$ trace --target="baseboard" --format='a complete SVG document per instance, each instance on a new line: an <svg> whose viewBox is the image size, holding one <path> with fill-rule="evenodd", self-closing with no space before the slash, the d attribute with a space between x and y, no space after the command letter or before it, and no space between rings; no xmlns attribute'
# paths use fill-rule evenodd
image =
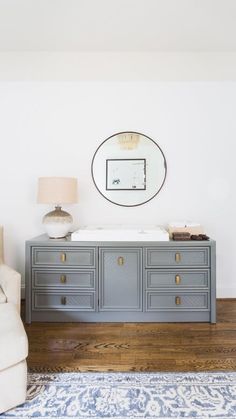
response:
<svg viewBox="0 0 236 419"><path fill-rule="evenodd" d="M236 298L236 291L235 287L233 288L218 288L217 291L217 298L220 299L225 299Z"/></svg>
<svg viewBox="0 0 236 419"><path fill-rule="evenodd" d="M21 299L25 299L25 284L22 284L21 287Z"/></svg>

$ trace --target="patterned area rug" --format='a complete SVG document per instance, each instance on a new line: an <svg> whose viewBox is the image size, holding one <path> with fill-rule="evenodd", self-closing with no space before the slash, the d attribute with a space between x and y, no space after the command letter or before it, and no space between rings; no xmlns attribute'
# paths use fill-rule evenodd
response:
<svg viewBox="0 0 236 419"><path fill-rule="evenodd" d="M236 418L236 373L148 373L62 373L52 374L29 373L28 395L26 403L1 415L0 418L63 418L89 419L96 418L114 419L135 418L205 418Z"/></svg>

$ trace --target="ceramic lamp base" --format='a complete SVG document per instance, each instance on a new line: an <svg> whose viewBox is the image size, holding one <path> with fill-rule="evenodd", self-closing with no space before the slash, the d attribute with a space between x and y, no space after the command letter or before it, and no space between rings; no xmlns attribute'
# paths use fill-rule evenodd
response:
<svg viewBox="0 0 236 419"><path fill-rule="evenodd" d="M60 206L56 206L54 210L46 214L43 218L43 224L46 232L50 238L62 238L66 236L70 230L72 226L73 220L71 215L65 211L62 210Z"/></svg>

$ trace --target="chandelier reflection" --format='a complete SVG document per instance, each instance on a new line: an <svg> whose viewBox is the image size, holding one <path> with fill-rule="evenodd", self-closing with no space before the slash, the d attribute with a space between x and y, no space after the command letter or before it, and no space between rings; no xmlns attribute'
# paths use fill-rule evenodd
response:
<svg viewBox="0 0 236 419"><path fill-rule="evenodd" d="M119 134L118 138L118 142L120 146L121 149L128 150L132 150L136 148L137 148L139 141L140 141L139 134L133 133L122 133L124 134Z"/></svg>

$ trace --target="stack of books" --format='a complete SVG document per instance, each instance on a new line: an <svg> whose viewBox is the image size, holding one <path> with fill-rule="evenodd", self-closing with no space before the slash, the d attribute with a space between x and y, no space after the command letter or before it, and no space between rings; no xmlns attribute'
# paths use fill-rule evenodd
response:
<svg viewBox="0 0 236 419"><path fill-rule="evenodd" d="M186 241L191 240L191 234L187 232L173 232L172 237L173 240L180 241Z"/></svg>

